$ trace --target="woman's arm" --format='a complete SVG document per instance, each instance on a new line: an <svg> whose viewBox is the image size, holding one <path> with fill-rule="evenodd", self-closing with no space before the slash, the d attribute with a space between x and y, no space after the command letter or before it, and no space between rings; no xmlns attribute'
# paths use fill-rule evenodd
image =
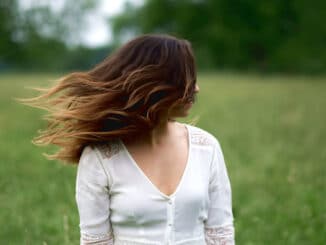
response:
<svg viewBox="0 0 326 245"><path fill-rule="evenodd" d="M231 187L225 164L223 154L219 142L215 139L214 153L213 158L211 164L211 169L209 189L209 198L210 200L207 220L205 222L205 237L207 245L235 245L234 234L233 216L232 209L232 200Z"/></svg>
<svg viewBox="0 0 326 245"><path fill-rule="evenodd" d="M110 202L109 197L108 178L97 154L96 149L90 146L86 146L83 151L80 158L77 171L76 184L76 199L80 220L79 226L80 228L80 244L85 245L90 244L113 245L113 238L112 229L109 218L109 206Z"/></svg>

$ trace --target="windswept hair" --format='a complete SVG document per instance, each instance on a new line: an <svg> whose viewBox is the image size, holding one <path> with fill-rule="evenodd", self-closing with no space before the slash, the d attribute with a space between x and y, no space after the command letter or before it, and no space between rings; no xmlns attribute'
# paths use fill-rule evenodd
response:
<svg viewBox="0 0 326 245"><path fill-rule="evenodd" d="M162 115L167 115L173 106L182 105L194 99L194 93L196 82L196 70L193 52L189 41L165 34L145 34L132 39L107 57L101 62L88 71L82 72L73 72L58 79L53 87L47 88L32 88L42 93L38 97L18 99L22 103L45 110L49 112L44 118L49 123L44 131L38 130L39 135L32 140L32 144L41 145L55 144L61 148L53 155L44 154L48 159L53 160L57 159L69 163L77 164L84 146L91 144L104 143L116 138L124 139L136 137L154 128L158 123Z"/></svg>

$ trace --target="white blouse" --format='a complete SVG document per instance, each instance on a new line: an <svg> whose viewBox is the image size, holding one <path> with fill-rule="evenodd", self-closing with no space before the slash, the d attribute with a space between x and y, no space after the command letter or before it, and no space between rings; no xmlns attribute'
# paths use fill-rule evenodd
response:
<svg viewBox="0 0 326 245"><path fill-rule="evenodd" d="M149 179L136 163L121 140L114 140L109 143L95 146L86 146L81 155L77 170L76 185L76 199L80 220L80 244L123 245L166 245L170 244L191 245L234 245L234 232L232 206L231 187L221 148L217 139L210 133L194 125L183 123L188 131L189 152L187 163L182 177L174 193L168 196L161 192Z"/></svg>

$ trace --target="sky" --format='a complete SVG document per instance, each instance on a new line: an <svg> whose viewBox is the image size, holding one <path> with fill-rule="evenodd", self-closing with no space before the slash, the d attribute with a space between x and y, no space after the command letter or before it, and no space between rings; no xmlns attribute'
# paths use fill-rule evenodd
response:
<svg viewBox="0 0 326 245"><path fill-rule="evenodd" d="M100 46L109 43L112 39L112 35L110 27L107 23L106 18L113 15L120 13L123 9L125 2L130 2L136 5L141 5L143 2L143 0L100 0L98 9L88 16L87 17L88 26L84 33L82 38L81 43L87 46L92 47ZM24 8L28 8L34 5L46 5L50 6L53 10L60 9L60 8L65 0L58 0L54 1L44 0L20 0L20 5Z"/></svg>
<svg viewBox="0 0 326 245"><path fill-rule="evenodd" d="M94 18L90 19L90 25L91 27L87 34L84 38L83 43L88 46L92 47L104 44L112 40L112 36L110 26L108 26L104 18L110 16L120 13L123 9L124 4L128 0L101 0L99 8L98 13L94 15ZM142 4L143 0L130 0L128 1L136 5Z"/></svg>

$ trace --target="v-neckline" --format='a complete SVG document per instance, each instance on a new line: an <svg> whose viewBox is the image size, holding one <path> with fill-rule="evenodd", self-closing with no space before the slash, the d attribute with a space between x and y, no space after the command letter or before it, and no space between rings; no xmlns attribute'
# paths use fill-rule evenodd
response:
<svg viewBox="0 0 326 245"><path fill-rule="evenodd" d="M187 173L190 166L190 159L192 150L191 137L191 130L186 123L180 123L184 125L187 130L188 146L188 153L186 165L181 178L175 190L172 194L168 195L162 192L150 179L144 172L136 162L125 145L121 139L120 142L124 150L124 151L130 160L133 165L134 166L135 166L138 171L145 179L158 193L164 197L169 199L175 196L181 187L182 184L185 178Z"/></svg>

